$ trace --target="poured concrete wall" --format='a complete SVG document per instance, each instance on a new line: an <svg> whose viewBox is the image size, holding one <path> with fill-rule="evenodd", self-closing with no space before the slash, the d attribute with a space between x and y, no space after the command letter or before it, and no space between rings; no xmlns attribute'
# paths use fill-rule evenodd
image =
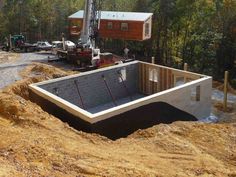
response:
<svg viewBox="0 0 236 177"><path fill-rule="evenodd" d="M137 62L132 64L118 67L107 70L102 70L95 72L91 72L87 74L82 74L71 77L61 79L57 79L55 82L51 82L37 85L41 88L61 98L82 108L83 108L81 100L82 99L84 105L84 109L87 110L91 108L111 102L113 102L108 90L109 88L115 100L117 100L125 97L129 97L129 93L134 94L138 93L138 66ZM107 87L106 85L102 76L104 76L107 84ZM119 77L121 76L117 73L121 73L122 79ZM81 99L79 95L78 88L81 96ZM77 87L75 82L75 81L77 82ZM124 84L122 81L123 78Z"/></svg>
<svg viewBox="0 0 236 177"><path fill-rule="evenodd" d="M199 119L204 118L209 116L211 111L211 96L212 84L212 80L210 77L206 77L195 81L190 82L186 84L164 91L151 95L117 107L114 109L107 110L96 114L94 114L94 119L93 120L99 121L107 119L108 117L112 117L120 114L127 111L138 108L151 103L160 102L164 102L169 104L194 116ZM192 89L197 88L195 87L200 86L200 100L198 101L194 101L190 98L192 98Z"/></svg>
<svg viewBox="0 0 236 177"><path fill-rule="evenodd" d="M46 111L61 119L63 121L69 124L70 126L79 130L91 133L97 133L101 135L105 136L111 139L115 139L125 137L130 134L139 129L144 129L155 125L161 123L167 123L165 124L171 123L175 121L196 121L197 119L193 116L166 103L162 102L157 102L138 107L138 108L130 110L112 117L108 119L97 122L92 124L77 116L76 116L69 111L62 109L60 105L55 104L49 100L42 97L30 91L31 100L35 101L38 104Z"/></svg>
<svg viewBox="0 0 236 177"><path fill-rule="evenodd" d="M73 76L70 76L40 83L30 85L32 97L36 103L42 97L42 101L38 104L43 105L43 102L52 103L66 112L90 124L96 124L102 121L106 121L110 118L125 114L133 110L141 109L151 104L154 105L161 102L166 103L195 117L200 119L210 115L211 107L211 98L212 78L207 76L165 67L157 65L152 65L145 63L136 61L134 62L120 65L93 71ZM105 75L108 84L113 94L116 99L128 96L121 83L117 74L117 72L126 67L126 84L132 94L143 92L146 96L135 100L129 101L124 104L113 107L93 114L85 109L82 109L79 100L80 100L73 80L78 80L82 96L85 103L86 107L90 108L112 101L103 82L101 75ZM149 67L154 67L158 69L158 82L154 83L159 87L151 87L153 83L150 80ZM186 82L181 85L176 84L178 77L183 77ZM56 96L55 87L60 88L57 94L60 96ZM165 88L168 90L161 91L157 88ZM145 65L140 70L140 64ZM170 81L168 83L165 79ZM138 117L135 113L134 116ZM155 109L158 111L158 107Z"/></svg>

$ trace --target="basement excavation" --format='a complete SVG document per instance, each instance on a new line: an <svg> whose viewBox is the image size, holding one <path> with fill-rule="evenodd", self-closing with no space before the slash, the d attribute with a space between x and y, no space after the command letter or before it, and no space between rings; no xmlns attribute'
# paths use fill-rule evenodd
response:
<svg viewBox="0 0 236 177"><path fill-rule="evenodd" d="M212 78L208 76L175 69L153 64L137 61L128 63L123 64L65 77L42 82L30 85L30 99L40 105L43 109L59 118L78 130L101 134L111 139L115 139L126 136L139 129L147 128L159 123L171 123L178 120L187 121L192 121L210 116L211 98Z"/></svg>

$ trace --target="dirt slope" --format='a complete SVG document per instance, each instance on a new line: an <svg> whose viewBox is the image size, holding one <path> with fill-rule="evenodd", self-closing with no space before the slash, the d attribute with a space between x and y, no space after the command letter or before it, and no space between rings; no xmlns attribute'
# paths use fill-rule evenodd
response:
<svg viewBox="0 0 236 177"><path fill-rule="evenodd" d="M230 123L208 124L189 122L177 122L170 125L157 125L148 129L138 131L126 138L113 141L95 134L89 134L77 131L73 129L53 116L45 112L37 105L28 100L28 88L26 84L46 79L71 74L55 68L40 64L36 64L26 69L25 79L16 83L0 92L0 176L59 176L63 177L70 176L175 176L236 176L236 123Z"/></svg>

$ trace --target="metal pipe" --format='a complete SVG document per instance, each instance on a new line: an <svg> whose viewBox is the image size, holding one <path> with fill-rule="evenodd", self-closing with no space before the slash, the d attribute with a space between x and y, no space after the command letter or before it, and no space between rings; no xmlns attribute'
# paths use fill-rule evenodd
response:
<svg viewBox="0 0 236 177"><path fill-rule="evenodd" d="M105 84L109 94L112 99L114 105L117 106L115 99L113 96L111 91L106 81L106 79L104 75L102 75L103 80Z"/></svg>
<svg viewBox="0 0 236 177"><path fill-rule="evenodd" d="M79 89L78 82L77 80L74 80L74 82L76 86L76 88L80 98L83 110L84 108L85 110L85 108L81 94Z"/></svg>

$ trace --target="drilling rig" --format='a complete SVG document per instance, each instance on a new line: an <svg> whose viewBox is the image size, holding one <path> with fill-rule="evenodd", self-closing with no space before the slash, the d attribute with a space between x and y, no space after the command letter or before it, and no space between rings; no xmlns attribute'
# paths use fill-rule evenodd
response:
<svg viewBox="0 0 236 177"><path fill-rule="evenodd" d="M60 59L61 58L65 58L69 61L77 64L81 67L89 69L94 69L107 66L114 65L118 63L119 63L118 58L113 56L111 53L101 53L100 50L97 45L98 37L98 33L100 24L101 12L101 0L86 0L85 3L84 13L83 20L83 26L78 44L76 48L71 51L69 50L58 50L57 53Z"/></svg>
<svg viewBox="0 0 236 177"><path fill-rule="evenodd" d="M90 47L91 48L95 48L98 35L98 32L100 23L101 11L100 12L101 6L101 1L99 0L86 0L85 3L84 15L83 22L83 26L80 40L83 45L86 45Z"/></svg>
<svg viewBox="0 0 236 177"><path fill-rule="evenodd" d="M101 1L99 0L86 0L85 3L84 15L83 22L83 26L79 44L81 45L82 49L90 49L87 51L91 51L91 62L92 66L96 66L100 58L100 49L95 47L97 47L97 45L98 33L99 29L101 14L101 10L100 12L101 6Z"/></svg>

